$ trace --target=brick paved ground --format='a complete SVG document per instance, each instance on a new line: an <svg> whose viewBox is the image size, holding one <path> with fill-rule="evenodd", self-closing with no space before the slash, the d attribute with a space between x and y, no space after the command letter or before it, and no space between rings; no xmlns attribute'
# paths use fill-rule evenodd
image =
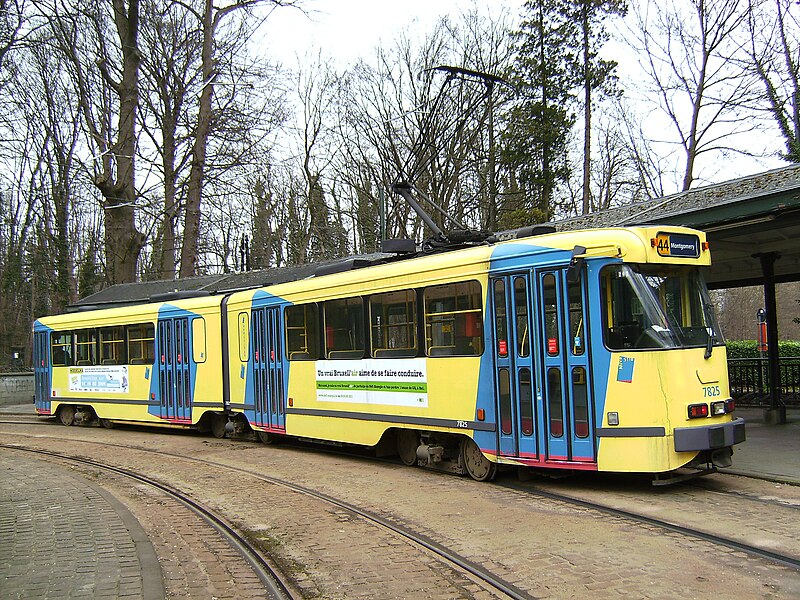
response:
<svg viewBox="0 0 800 600"><path fill-rule="evenodd" d="M61 600L67 598L110 599L114 598L151 599L164 597L160 571L154 550L139 524L117 500L89 480L62 467L13 451L0 448L0 596L7 600L28 598Z"/></svg>
<svg viewBox="0 0 800 600"><path fill-rule="evenodd" d="M349 500L401 522L470 558L536 597L598 597L709 598L800 598L800 577L796 572L692 539L493 486L477 484L466 479L293 448L121 429L58 428L32 430L33 438L72 436L75 441L57 440L63 451L107 460L110 447L130 467L170 481L211 506L224 510L229 518L263 541L292 573L306 597L339 598L481 598L489 595L467 579L446 569L425 554L338 509L317 505L281 488L220 469L138 452L134 448L168 451L185 456L209 458L300 483ZM721 535L743 534L747 539L782 551L795 551L800 529L795 507L800 505L796 488L761 482L737 483L741 498L678 486L667 490L630 486L627 480L597 478L589 482L561 480L556 484L564 491L574 488L631 509L666 517L690 513ZM223 590L238 598L226 585L240 576L206 566L205 561L223 550L199 539L193 527L152 514L161 500L142 492L131 502L102 479L101 483L127 504L148 532L161 559L166 583L185 597L210 598L209 590ZM760 451L762 464L785 464L778 443L760 444L754 437L751 449ZM779 430L784 433L797 432L796 423ZM0 486L7 475L0 468ZM203 572L207 582L196 581Z"/></svg>

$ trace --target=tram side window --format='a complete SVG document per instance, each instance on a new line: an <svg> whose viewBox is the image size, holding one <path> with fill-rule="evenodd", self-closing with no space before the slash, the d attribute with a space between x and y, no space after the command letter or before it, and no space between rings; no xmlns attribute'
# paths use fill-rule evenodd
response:
<svg viewBox="0 0 800 600"><path fill-rule="evenodd" d="M355 297L328 301L324 303L325 347L326 358L335 359L356 359L363 358L365 346L363 301L361 297Z"/></svg>
<svg viewBox="0 0 800 600"><path fill-rule="evenodd" d="M126 364L127 360L125 354L125 346L124 327L119 326L115 327L108 327L100 329L100 350L101 364L106 365L117 365Z"/></svg>
<svg viewBox="0 0 800 600"><path fill-rule="evenodd" d="M75 345L76 351L76 366L85 366L98 364L97 357L97 331L93 329L85 329L75 331L76 341Z"/></svg>
<svg viewBox="0 0 800 600"><path fill-rule="evenodd" d="M130 364L134 365L149 364L153 363L155 359L154 342L154 334L155 330L154 325L150 323L127 326L128 352L128 357Z"/></svg>
<svg viewBox="0 0 800 600"><path fill-rule="evenodd" d="M204 318L200 317L197 317L191 320L192 328L193 354L193 361L198 364L206 361L207 350L206 345L206 331Z"/></svg>
<svg viewBox="0 0 800 600"><path fill-rule="evenodd" d="M605 334L607 346L613 350L622 350L635 348L638 340L643 332L644 310L637 295L631 286L629 281L619 269L613 268L606 268L601 277L601 292L606 301L606 329Z"/></svg>
<svg viewBox="0 0 800 600"><path fill-rule="evenodd" d="M583 304L582 289L579 281L575 283L570 282L567 286L568 292L569 312L570 340L571 351L573 355L582 355L585 351L585 343L584 341L585 329L583 318Z"/></svg>
<svg viewBox="0 0 800 600"><path fill-rule="evenodd" d="M542 292L544 307L544 315L546 343L546 351L549 356L555 356L560 354L558 333L559 327L558 301L557 298L557 282L555 276L551 273L547 273L542 280Z"/></svg>
<svg viewBox="0 0 800 600"><path fill-rule="evenodd" d="M480 284L475 280L426 288L424 292L424 302L426 349L427 356L477 356L482 354L484 346L482 320L482 300Z"/></svg>
<svg viewBox="0 0 800 600"><path fill-rule="evenodd" d="M51 362L52 366L71 366L73 363L73 355L72 348L73 334L70 332L53 332L51 335Z"/></svg>
<svg viewBox="0 0 800 600"><path fill-rule="evenodd" d="M369 304L371 329L371 340L372 356L376 358L388 358L413 357L417 355L417 306L416 295L413 289L370 296Z"/></svg>
<svg viewBox="0 0 800 600"><path fill-rule="evenodd" d="M318 356L318 313L316 304L307 304L287 307L285 311L286 335L286 347L289 360L316 360Z"/></svg>

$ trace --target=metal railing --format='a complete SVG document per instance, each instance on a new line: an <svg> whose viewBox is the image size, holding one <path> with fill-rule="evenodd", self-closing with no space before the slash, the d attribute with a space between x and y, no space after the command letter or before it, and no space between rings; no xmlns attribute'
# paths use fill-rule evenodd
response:
<svg viewBox="0 0 800 600"><path fill-rule="evenodd" d="M744 359L728 359L728 366L731 395L739 404L757 406L770 406L770 376L767 358L746 358ZM780 395L782 402L786 405L800 406L800 357L781 357L779 361L780 375Z"/></svg>

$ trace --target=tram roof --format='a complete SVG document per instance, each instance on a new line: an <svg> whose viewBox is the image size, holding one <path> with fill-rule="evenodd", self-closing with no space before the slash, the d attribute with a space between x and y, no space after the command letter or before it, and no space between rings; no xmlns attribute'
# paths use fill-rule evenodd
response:
<svg viewBox="0 0 800 600"><path fill-rule="evenodd" d="M782 257L775 263L776 281L790 281L800 279L800 183L800 164L786 167L718 184L698 188L657 199L617 206L607 210L553 222L558 231L655 224L688 226L705 231L712 248L712 267L708 279L712 288L762 283L760 261L754 254L776 252ZM358 256L288 267L270 268L247 272L200 276L171 280L148 281L115 285L83 298L71 306L73 310L127 305L148 302L154 296L173 294L225 293L295 281L316 275L321 267L335 270L351 261L355 267L390 260L395 255L374 253Z"/></svg>
<svg viewBox="0 0 800 600"><path fill-rule="evenodd" d="M145 281L113 285L87 296L70 306L70 310L77 311L92 308L108 308L149 302L156 297L183 296L187 297L228 293L300 280L314 276L322 268L331 268L353 262L357 265L373 263L392 258L393 254L374 253L357 256L285 267L273 267L245 272L198 276L169 280Z"/></svg>

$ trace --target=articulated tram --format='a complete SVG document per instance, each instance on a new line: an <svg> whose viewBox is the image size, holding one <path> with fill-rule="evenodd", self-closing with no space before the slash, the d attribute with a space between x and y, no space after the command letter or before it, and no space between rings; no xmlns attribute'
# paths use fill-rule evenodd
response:
<svg viewBox="0 0 800 600"><path fill-rule="evenodd" d="M253 431L264 443L292 438L374 447L380 455L397 454L405 465L421 465L488 481L502 465L548 469L654 473L662 477L682 467L729 466L734 445L744 440L744 420L735 418L729 391L725 348L702 276L711 256L703 233L681 227L633 227L550 233L399 259L378 258L367 264L347 260L306 279L232 293L154 302L40 318L34 325L37 414L57 416L63 423L132 423L209 430L221 437L229 431Z"/></svg>

